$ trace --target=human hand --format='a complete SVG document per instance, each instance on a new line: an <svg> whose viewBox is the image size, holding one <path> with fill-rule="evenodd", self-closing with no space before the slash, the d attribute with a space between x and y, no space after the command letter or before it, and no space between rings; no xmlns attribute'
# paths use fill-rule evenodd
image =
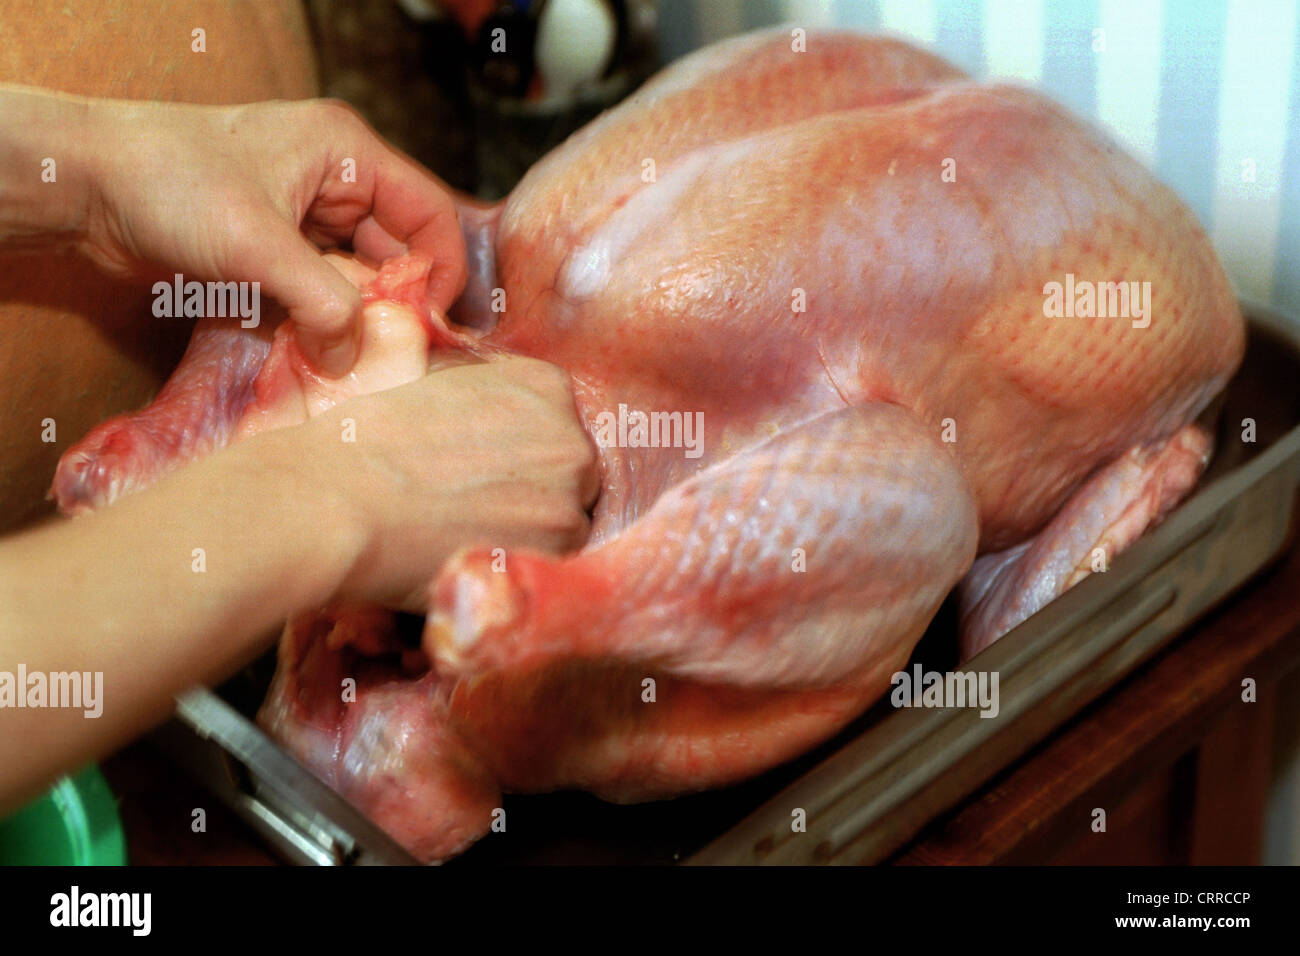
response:
<svg viewBox="0 0 1300 956"><path fill-rule="evenodd" d="M154 276L160 265L203 280L254 281L287 309L306 357L329 375L342 375L350 369L357 353L358 290L320 255L320 248L342 246L375 263L406 252L426 255L434 261L425 296L430 306L446 312L463 287L466 276L465 252L453 199L441 182L381 141L349 107L332 101L270 102L226 108L92 99L87 110L85 148L93 154L81 248L99 266L112 274ZM344 170L355 168L355 182L345 181Z"/></svg>
<svg viewBox="0 0 1300 956"><path fill-rule="evenodd" d="M444 561L459 548L473 545L508 548L525 547L557 554L582 546L590 529L587 512L600 490L594 448L578 420L567 375L553 365L516 355L439 370L401 387L348 400L304 424L273 433L287 439L290 465L302 487L324 491L357 533L353 537L356 558L337 596L341 600L368 601L415 612L425 612L428 584ZM343 419L353 419L355 442L341 442Z"/></svg>

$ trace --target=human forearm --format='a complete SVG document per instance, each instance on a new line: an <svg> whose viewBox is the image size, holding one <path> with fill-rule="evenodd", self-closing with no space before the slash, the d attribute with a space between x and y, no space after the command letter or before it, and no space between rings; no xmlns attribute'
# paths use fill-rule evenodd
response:
<svg viewBox="0 0 1300 956"><path fill-rule="evenodd" d="M193 684L216 681L259 653L286 616L331 602L374 603L419 612L425 608L430 580L456 549L473 545L561 552L580 546L587 534L586 509L598 491L593 449L575 414L567 376L547 364L516 356L442 370L389 392L352 399L301 425L263 433L190 465L101 511L0 542L0 673L102 672L103 715L87 720L80 709L0 709L0 812L53 775L111 750L166 714L176 693Z"/></svg>
<svg viewBox="0 0 1300 956"><path fill-rule="evenodd" d="M306 473L295 437L269 434L178 472L148 491L129 497L111 509L14 538L0 545L0 671L55 672L102 672L103 715L89 720L77 709L0 709L0 809L20 795L10 784L30 788L63 769L106 752L165 716L176 693L196 683L221 679L255 656L290 612L325 603L342 583L364 542L347 510L333 498L319 475Z"/></svg>
<svg viewBox="0 0 1300 956"><path fill-rule="evenodd" d="M0 248L7 248L77 241L84 231L88 204L92 193L91 144L85 142L90 99L7 84L0 84Z"/></svg>

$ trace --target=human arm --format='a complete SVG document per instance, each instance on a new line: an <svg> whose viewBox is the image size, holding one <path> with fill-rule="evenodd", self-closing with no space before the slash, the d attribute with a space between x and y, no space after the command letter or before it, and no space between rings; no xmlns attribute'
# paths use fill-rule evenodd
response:
<svg viewBox="0 0 1300 956"><path fill-rule="evenodd" d="M438 371L408 386L347 401L303 425L264 433L177 471L156 485L97 513L0 540L0 670L103 672L103 716L89 720L78 709L0 709L0 813L60 772L106 753L168 714L173 696L192 684L217 682L257 655L286 616L336 600L372 601L422 611L426 585L450 552L471 544L567 551L581 544L587 529L585 509L596 493L593 452L577 421L564 373L537 361L510 358ZM340 441L344 417L354 419L356 442ZM196 548L203 549L203 571L196 571Z"/></svg>

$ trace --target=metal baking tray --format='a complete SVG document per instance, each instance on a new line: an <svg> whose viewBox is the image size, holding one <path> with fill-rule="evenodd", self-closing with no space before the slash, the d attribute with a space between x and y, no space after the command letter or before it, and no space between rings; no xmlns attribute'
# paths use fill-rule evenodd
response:
<svg viewBox="0 0 1300 956"><path fill-rule="evenodd" d="M1266 308L1245 304L1250 332L1245 362L1223 397L1214 459L1198 491L1160 526L1116 559L1107 573L1092 575L994 644L962 668L1000 673L1000 714L995 719L981 719L976 709L895 709L883 700L818 749L742 785L655 803L618 807L581 793L507 796L508 834L490 834L450 865L469 866L509 863L776 864L880 862L907 843L932 819L952 808L1171 642L1192 623L1279 556L1287 544L1300 465L1300 327ZM212 789L284 857L293 862L326 865L414 863L405 851L262 732L251 719L270 681L271 654L216 691L196 690L180 698L174 720L154 734L155 743ZM939 612L909 662L937 672L956 668L956 617L951 599ZM1255 420L1256 442L1242 442L1242 420ZM792 832L794 809L806 813L806 832Z"/></svg>

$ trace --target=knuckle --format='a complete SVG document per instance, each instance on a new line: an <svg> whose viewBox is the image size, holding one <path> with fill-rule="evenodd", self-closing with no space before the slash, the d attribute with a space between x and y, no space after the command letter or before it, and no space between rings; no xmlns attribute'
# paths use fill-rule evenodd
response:
<svg viewBox="0 0 1300 956"><path fill-rule="evenodd" d="M529 357L521 357L520 363L517 367L520 378L536 391L545 395L570 394L570 381L568 373L557 366L545 361Z"/></svg>
<svg viewBox="0 0 1300 956"><path fill-rule="evenodd" d="M596 465L598 459L595 447L579 423L569 415L558 419L552 411L547 417L552 426L545 435L538 435L535 445L537 455L560 475L569 480L579 480Z"/></svg>
<svg viewBox="0 0 1300 956"><path fill-rule="evenodd" d="M585 529L589 518L574 493L566 487L552 487L544 492L543 512L546 516L545 523L548 528L561 534L568 534Z"/></svg>
<svg viewBox="0 0 1300 956"><path fill-rule="evenodd" d="M594 444L584 430L579 426L575 426L572 438L572 454L574 463L580 473L584 474L594 468L598 461L598 455Z"/></svg>
<svg viewBox="0 0 1300 956"><path fill-rule="evenodd" d="M588 538L590 527L590 520L584 510L574 505L569 505L565 510L565 514L558 530L564 549L570 550L581 546Z"/></svg>
<svg viewBox="0 0 1300 956"><path fill-rule="evenodd" d="M340 99L327 97L308 101L311 119L314 124L323 126L353 128L362 122L360 116L351 105Z"/></svg>
<svg viewBox="0 0 1300 956"><path fill-rule="evenodd" d="M542 363L539 373L540 379L545 386L564 395L571 395L571 381L567 372L558 366L547 363Z"/></svg>

